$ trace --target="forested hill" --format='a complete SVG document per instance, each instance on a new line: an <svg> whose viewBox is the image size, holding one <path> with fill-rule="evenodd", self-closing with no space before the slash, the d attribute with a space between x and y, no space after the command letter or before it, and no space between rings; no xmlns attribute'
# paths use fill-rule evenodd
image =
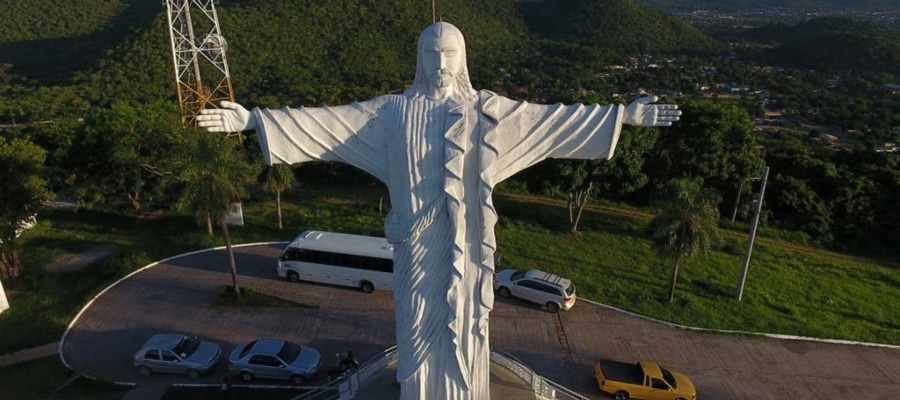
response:
<svg viewBox="0 0 900 400"><path fill-rule="evenodd" d="M132 0L69 0L65 1L43 0L0 0L0 64L12 64L11 72L49 83L60 83L68 81L75 72L92 67L106 50L126 39L134 29L148 26L157 14L164 10L161 1Z"/></svg>
<svg viewBox="0 0 900 400"><path fill-rule="evenodd" d="M716 10L729 11L762 8L767 7L776 7L790 9L830 8L835 9L858 10L892 10L900 9L900 0L638 0L644 3L663 10L675 12L698 10Z"/></svg>
<svg viewBox="0 0 900 400"><path fill-rule="evenodd" d="M228 41L228 59L237 98L254 105L313 105L344 102L404 89L414 75L416 39L421 29L431 23L430 2L407 0L331 0L326 2L307 0L256 0L252 1L222 1L217 9L224 35ZM91 77L90 86L98 89L97 97L119 96L129 99L143 99L173 92L171 57L164 15L159 15L152 25L144 27L127 41L118 46L113 55L104 59ZM515 15L514 0L497 0L485 3L473 0L447 0L437 12L443 19L458 26L466 35L469 64L474 83L481 87L499 74L499 70L516 60L515 50L526 33L525 27Z"/></svg>
<svg viewBox="0 0 900 400"><path fill-rule="evenodd" d="M746 31L744 37L748 40L779 43L779 45L761 54L762 61L776 65L815 69L856 70L854 71L900 73L900 30L892 29L878 24L837 17L827 17L810 20L793 26L768 26Z"/></svg>
<svg viewBox="0 0 900 400"><path fill-rule="evenodd" d="M353 97L361 85L379 92L402 89L414 73L415 39L421 29L432 22L431 2L417 0L230 0L216 2L223 33L229 44L229 62L238 94L244 96L251 92L265 92L273 96L270 100L282 104L335 101L337 96ZM108 97L120 97L143 100L164 92L171 94L173 85L170 46L163 2L142 0L73 0L62 2L51 0L18 1L0 0L9 13L0 13L0 74L10 74L36 80L42 85L88 84L93 91L92 102ZM511 52L516 43L526 36L524 25L516 15L514 0L477 1L473 0L448 0L439 2L438 15L465 31L470 53L470 68L491 65L493 72L515 58ZM307 98L288 102L283 93L305 93ZM24 21L37 27L23 30L16 27ZM310 93L309 86L314 86L320 93ZM477 74L484 79L491 79L488 74Z"/></svg>
<svg viewBox="0 0 900 400"><path fill-rule="evenodd" d="M402 89L413 75L415 39L422 28L431 23L431 2L419 0L221 0L217 5L223 33L229 44L229 61L238 93L264 103L292 104L330 101L366 95L357 89L362 85L379 92ZM91 82L102 84L94 97L110 95L109 90L124 91L120 95L146 96L159 88L171 89L171 61L163 1L137 0L31 0L0 0L0 64L11 64L5 71L49 85ZM573 52L565 42L580 43L579 53L595 51L610 55L710 49L717 43L673 17L630 0L589 0L521 2L514 0L445 0L437 3L437 16L460 27L466 36L473 79L479 87L492 87L501 69L508 70L525 55L546 49L546 40L559 41L566 52ZM525 21L522 16L537 10L544 12L550 7L560 11ZM303 98L288 98L290 94L304 93ZM269 93L265 99L258 93Z"/></svg>
<svg viewBox="0 0 900 400"><path fill-rule="evenodd" d="M698 30L686 24L676 17L642 4L635 0L569 0L565 1L543 0L522 2L520 6L523 16L532 30L553 39L602 47L618 54L636 54L650 52L704 51L720 48L718 43Z"/></svg>

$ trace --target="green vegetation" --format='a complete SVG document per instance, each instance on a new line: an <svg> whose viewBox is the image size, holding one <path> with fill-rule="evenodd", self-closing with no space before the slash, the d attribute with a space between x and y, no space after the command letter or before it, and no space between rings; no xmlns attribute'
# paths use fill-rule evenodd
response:
<svg viewBox="0 0 900 400"><path fill-rule="evenodd" d="M77 209L48 209L40 214L38 226L22 235L22 263L27 266L18 280L4 280L4 287L12 296L12 307L0 316L0 354L57 341L67 325L84 304L106 286L130 272L156 260L194 250L225 245L221 236L210 237L193 216L178 214L163 217L153 214L127 214L81 208ZM345 189L335 192L328 188L315 188L292 197L283 205L285 230L279 230L271 223L275 218L274 201L267 192L253 193L253 200L244 204L245 226L229 227L235 243L287 241L303 230L310 228L348 232L382 232L383 218L371 204L378 204L379 199L376 194L358 193ZM82 270L63 274L54 272L55 261L65 254L82 252L105 244L114 244L118 247L114 254ZM229 266L223 263L222 270L227 271Z"/></svg>
<svg viewBox="0 0 900 400"><path fill-rule="evenodd" d="M702 186L702 180L697 178L691 179L682 178L671 180L667 186L669 200L658 203L659 214L650 221L648 228L652 237L653 247L661 258L674 264L668 297L668 303L673 302L680 265L685 264L694 259L707 255L713 247L718 245L720 241L718 230L719 215L716 206L718 199L715 192Z"/></svg>
<svg viewBox="0 0 900 400"><path fill-rule="evenodd" d="M858 253L888 255L900 242L900 211L892 202L900 195L895 156L874 153L875 148L900 141L900 101L885 84L897 83L900 47L898 32L877 25L838 18L820 18L795 26L752 31L738 36L744 40L727 47L672 16L631 0L514 1L451 0L438 5L438 15L465 31L470 73L475 87L500 91L512 98L544 102L610 102L616 92L626 102L644 90L685 97L705 86L741 84L759 90L759 94L735 96L733 103L698 104L683 97L673 101L683 105L684 119L672 128L638 133L655 139L650 150L642 142L632 156L622 150L612 162L588 164L554 160L517 176L544 194L564 191L646 206L664 182L676 177L699 176L719 192L721 215L731 215L732 200L740 195L739 215L746 218L754 173L763 154L752 147L764 143L766 163L773 168L772 206L763 217L764 226L801 231L819 245ZM187 155L177 119L168 29L163 7L159 3L131 0L32 1L21 4L4 0L0 26L0 130L4 137L26 139L45 149L48 188L88 204L154 210L170 208L183 189L170 175ZM410 0L342 0L323 2L307 0L222 1L217 8L225 36L236 97L248 107L339 104L403 90L413 76L416 36L431 21L430 3ZM813 139L775 136L760 140L744 110L760 118L771 108L785 114L781 128L806 132L802 124L827 125L846 133L848 148L813 150ZM52 27L32 24L22 30L20 21L44 21L49 14L62 22ZM259 154L252 136L247 142L248 153ZM778 71L765 63L804 68ZM807 5L838 4L809 0Z"/></svg>
<svg viewBox="0 0 900 400"><path fill-rule="evenodd" d="M244 287L240 287L240 297L235 299L233 286L226 285L224 290L214 302L212 306L227 307L290 307L317 308L319 306L300 303L259 292L252 288Z"/></svg>
<svg viewBox="0 0 900 400"><path fill-rule="evenodd" d="M531 30L537 33L564 43L575 42L594 48L599 44L613 54L632 55L651 53L666 53L720 50L722 45L674 16L654 9L632 0L571 0L569 1L534 1L520 2L520 7Z"/></svg>
<svg viewBox="0 0 900 400"><path fill-rule="evenodd" d="M900 8L900 1L896 0L640 0L643 2L667 10L682 10L686 11L699 9L708 10L733 10L754 9L769 7L806 9L839 8L864 10L868 9L875 10L896 9Z"/></svg>
<svg viewBox="0 0 900 400"><path fill-rule="evenodd" d="M63 400L120 400L129 389L89 379L75 377L72 372L62 365L58 357L54 356L0 369L0 398L20 400L37 400L49 398Z"/></svg>
<svg viewBox="0 0 900 400"><path fill-rule="evenodd" d="M197 132L193 139L187 142L187 151L181 159L183 163L178 166L178 180L185 186L176 205L179 210L191 213L201 221L205 221L208 235L213 236L213 225L218 226L224 238L229 262L234 297L239 299L241 292L238 282L233 249L228 225L226 221L232 204L241 201L246 195L245 183L249 181L252 168L245 154L238 151L236 142L221 135L204 132Z"/></svg>
<svg viewBox="0 0 900 400"><path fill-rule="evenodd" d="M530 196L500 195L494 200L501 217L496 230L504 267L542 268L574 279L579 296L672 322L710 328L773 332L819 337L900 344L900 322L895 311L900 304L900 268L895 264L881 265L761 236L757 241L742 303L733 300L747 234L726 230L724 244L704 258L688 263L679 274L679 293L672 305L665 302L671 264L658 258L644 229L652 216L644 211L592 204L585 209L579 234L570 233L565 202ZM39 226L23 235L23 259L31 265L48 265L63 252L80 252L104 243L115 243L119 250L112 256L78 272L60 274L35 268L26 269L23 278L3 284L17 293L10 308L0 318L0 354L57 340L70 320L88 299L115 279L153 261L179 253L223 244L221 237L209 238L190 216L174 215L152 219L83 209L79 210L56 210L43 214ZM378 212L381 189L312 184L302 191L286 191L284 203L285 231L272 227L276 211L269 192L257 192L244 208L246 225L231 227L235 243L288 240L306 228L381 235L384 215Z"/></svg>
<svg viewBox="0 0 900 400"><path fill-rule="evenodd" d="M832 70L851 70L867 72L881 72L900 75L900 31L871 22L857 21L849 18L835 17L826 17L809 20L794 26L766 26L748 31L743 35L751 40L781 43L780 45L761 53L760 57L762 61L769 64L807 69Z"/></svg>
<svg viewBox="0 0 900 400"><path fill-rule="evenodd" d="M734 297L747 238L745 231L725 231L723 244L704 258L689 263L679 274L679 291L673 304L666 303L671 264L658 258L644 230L651 214L606 206L591 207L585 212L580 233L572 234L567 231L565 202L532 202L520 196L501 196L494 200L501 217L497 230L499 249L503 256L503 268L543 268L570 278L577 284L579 298L594 300L630 311L685 325L718 329L781 333L824 338L858 340L900 344L900 324L894 311L900 304L896 299L900 284L900 266L895 263L878 263L826 252L766 237L757 237L742 303L735 301Z"/></svg>
<svg viewBox="0 0 900 400"><path fill-rule="evenodd" d="M511 98L549 102L630 100L644 89L667 93L683 106L683 120L670 129L627 130L612 162L586 163L548 161L525 171L504 185L525 194L593 193L587 198L627 202L629 208L649 205L668 179L699 176L721 196L720 213L729 216L735 195L740 194L739 216L749 210L750 179L762 158L773 169L761 227L763 234L849 251L895 257L900 237L900 157L873 151L881 143L900 143L900 100L885 84L897 82L897 33L864 23L848 31L841 20L822 20L771 32L782 36L760 38L790 45L792 34L812 49L822 49L821 38L834 38L839 57L828 71L773 68L746 60L782 51L744 42L729 48L739 54L717 52L720 44L672 18L629 0L553 2L449 0L439 3L438 14L466 33L470 74L476 87L504 92ZM45 150L43 179L50 191L75 198L81 209L40 211L38 227L24 234L21 277L3 283L13 295L13 308L0 316L0 352L56 341L79 307L110 282L152 261L178 253L221 244L221 238L207 236L192 217L173 212L179 199L201 196L185 187L201 180L186 176L184 168L198 153L178 125L167 26L160 3L134 0L0 1L0 136L5 142L28 141ZM743 304L730 300L742 251L743 234L729 234L722 248L684 268L679 298L671 306L663 303L668 266L656 258L644 229L649 217L641 211L587 207L573 234L574 220L564 206L531 196L525 203L497 200L502 217L497 230L505 260L513 266L545 268L574 278L580 295L667 320L692 325L898 343L897 265L881 266L762 237L756 250ZM410 0L260 1L222 1L218 13L229 44L229 61L237 98L249 107L338 104L403 90L413 75L416 36L431 20L430 3ZM245 200L246 227L233 227L234 242L285 240L307 227L345 232L382 231L384 186L358 171L331 163L293 168L304 192L285 195L283 231L276 229L277 209L271 192L253 192ZM85 270L63 275L47 271L61 255L115 243L116 253ZM731 96L735 101L685 99L703 86L745 84L767 94ZM844 145L834 148L814 143L803 124L831 125L843 133ZM751 115L762 118L771 107L784 115L778 132L765 136L753 132ZM250 136L244 149L258 168L258 144ZM325 183L353 188L329 194ZM855 63L859 48L866 50L865 65ZM46 27L49 14L61 23Z"/></svg>
<svg viewBox="0 0 900 400"><path fill-rule="evenodd" d="M291 187L295 181L294 173L292 167L287 164L277 164L265 167L257 180L268 190L272 191L275 195L275 199L277 218L277 223L278 229L283 229L283 222L281 208L281 193Z"/></svg>
<svg viewBox="0 0 900 400"><path fill-rule="evenodd" d="M16 139L8 141L0 136L0 169L4 174L0 187L0 278L18 277L22 271L19 255L18 237L24 227L35 215L45 201L53 197L47 188L44 178L44 163L46 151L40 147L26 140Z"/></svg>

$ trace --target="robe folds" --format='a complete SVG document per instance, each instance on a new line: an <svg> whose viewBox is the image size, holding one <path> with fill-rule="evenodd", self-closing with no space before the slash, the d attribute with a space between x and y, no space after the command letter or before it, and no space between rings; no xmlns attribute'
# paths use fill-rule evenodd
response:
<svg viewBox="0 0 900 400"><path fill-rule="evenodd" d="M472 100L431 100L421 96L388 95L344 106L271 110L254 109L261 147L267 164L315 161L338 161L358 167L385 183L389 187L391 210L385 221L385 235L394 247L394 296L399 364L397 377L402 386L402 399L489 399L489 362L488 318L494 302L492 282L497 245L493 229L498 219L491 195L496 185L516 173L547 158L592 159L612 157L621 131L624 105L542 105L508 99L489 91L479 91Z"/></svg>

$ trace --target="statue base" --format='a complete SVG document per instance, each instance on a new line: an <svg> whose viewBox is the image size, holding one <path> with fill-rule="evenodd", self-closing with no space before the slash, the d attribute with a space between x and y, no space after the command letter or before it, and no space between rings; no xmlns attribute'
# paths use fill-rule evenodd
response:
<svg viewBox="0 0 900 400"><path fill-rule="evenodd" d="M503 366L492 361L490 369L490 390L491 400L525 400L542 398L535 394L530 384ZM394 400L400 398L400 389L394 382L397 364L392 364L374 375L354 396L353 400Z"/></svg>

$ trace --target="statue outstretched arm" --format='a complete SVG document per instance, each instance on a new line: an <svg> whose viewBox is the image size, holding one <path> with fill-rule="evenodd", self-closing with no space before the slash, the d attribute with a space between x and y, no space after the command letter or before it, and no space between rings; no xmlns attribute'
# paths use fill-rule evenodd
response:
<svg viewBox="0 0 900 400"><path fill-rule="evenodd" d="M249 130L255 130L257 126L256 117L240 104L228 101L224 101L220 103L221 109L204 109L200 111L201 115L197 116L198 126L206 129L210 132L237 132Z"/></svg>
<svg viewBox="0 0 900 400"><path fill-rule="evenodd" d="M387 178L387 144L390 131L390 116L378 117L382 110L391 101L392 96L381 96L364 102L335 106L305 107L274 109L265 109L255 108L249 112L256 124L255 128L266 164L286 163L291 164L313 161L336 161L357 167L383 181Z"/></svg>
<svg viewBox="0 0 900 400"><path fill-rule="evenodd" d="M511 100L489 92L484 101L484 113L497 121L496 126L486 137L488 144L498 152L497 162L492 163L492 170L498 182L528 167L548 158L585 159L612 158L623 124L643 126L669 126L680 118L681 112L675 104L651 104L659 100L655 95L638 99L627 106L615 104L609 105L590 104L555 105L543 105Z"/></svg>
<svg viewBox="0 0 900 400"><path fill-rule="evenodd" d="M487 134L485 140L490 147L497 150L497 160L491 163L491 175L499 182L520 171L548 158L585 159L610 158L614 152L624 119L626 106L617 104L609 105L558 104L546 105L511 100L497 95L493 95L485 101L484 113L497 121L496 127Z"/></svg>
<svg viewBox="0 0 900 400"><path fill-rule="evenodd" d="M682 112L678 110L678 106L673 104L650 104L659 101L657 96L640 97L625 108L622 124L641 126L671 126L673 122L678 121Z"/></svg>

